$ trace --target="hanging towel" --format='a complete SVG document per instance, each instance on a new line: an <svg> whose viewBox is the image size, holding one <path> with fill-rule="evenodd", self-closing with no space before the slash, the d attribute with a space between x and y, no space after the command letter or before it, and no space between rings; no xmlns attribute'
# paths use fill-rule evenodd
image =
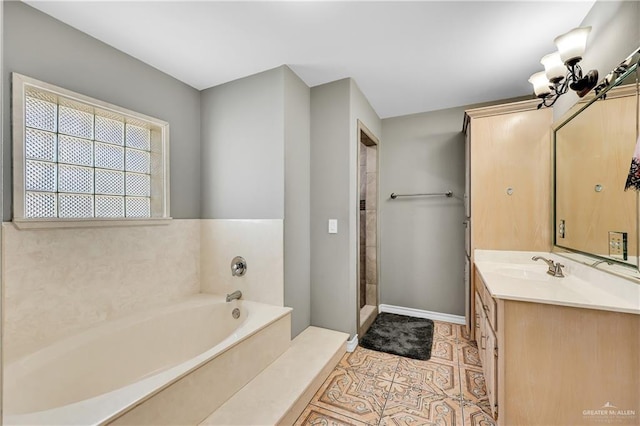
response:
<svg viewBox="0 0 640 426"><path fill-rule="evenodd" d="M634 154L631 163L630 169L625 186L625 191L629 189L640 191L640 137L639 137L636 144Z"/></svg>

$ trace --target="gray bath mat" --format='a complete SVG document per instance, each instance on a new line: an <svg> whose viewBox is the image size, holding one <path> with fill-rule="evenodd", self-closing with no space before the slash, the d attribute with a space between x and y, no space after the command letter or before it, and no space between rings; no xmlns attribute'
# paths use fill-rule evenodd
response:
<svg viewBox="0 0 640 426"><path fill-rule="evenodd" d="M434 324L432 320L412 317L388 313L380 313L360 342L360 346L373 350L397 355L409 358L421 360L430 360L432 345Z"/></svg>

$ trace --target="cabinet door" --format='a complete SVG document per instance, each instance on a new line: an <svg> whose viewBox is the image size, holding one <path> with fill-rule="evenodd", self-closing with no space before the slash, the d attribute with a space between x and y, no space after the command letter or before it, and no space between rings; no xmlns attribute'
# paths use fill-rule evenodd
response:
<svg viewBox="0 0 640 426"><path fill-rule="evenodd" d="M485 384L490 405L493 417L496 418L497 386L497 370L498 348L496 336L490 327L486 327L484 331L486 335L485 340L485 358L483 362L483 370L485 377Z"/></svg>
<svg viewBox="0 0 640 426"><path fill-rule="evenodd" d="M551 230L550 225L550 128L552 110L542 109L510 113L473 119L471 123L471 202L472 224L483 224L471 228L473 248L507 250L547 251L550 245Z"/></svg>
<svg viewBox="0 0 640 426"><path fill-rule="evenodd" d="M471 157L470 142L471 132L469 129L465 135L465 190L463 199L464 199L465 215L467 218L471 216L470 202L471 180Z"/></svg>
<svg viewBox="0 0 640 426"><path fill-rule="evenodd" d="M482 301L478 293L476 291L475 296L475 338L477 343L479 356L483 366L485 363L484 358L485 338L484 334L485 322L486 322L482 305Z"/></svg>
<svg viewBox="0 0 640 426"><path fill-rule="evenodd" d="M470 270L471 266L469 257L465 257L464 272L465 298L465 313L466 323L467 329L471 332L475 325L471 318L471 293Z"/></svg>

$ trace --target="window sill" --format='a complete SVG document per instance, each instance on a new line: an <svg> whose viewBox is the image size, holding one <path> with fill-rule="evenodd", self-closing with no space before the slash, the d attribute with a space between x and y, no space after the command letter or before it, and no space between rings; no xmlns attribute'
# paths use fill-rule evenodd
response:
<svg viewBox="0 0 640 426"><path fill-rule="evenodd" d="M45 229L68 228L94 228L115 227L138 226L146 226L167 225L171 222L172 218L142 218L138 219L132 218L124 219L120 218L110 219L105 218L101 219L62 219L58 218L48 219L15 219L12 221L18 229Z"/></svg>

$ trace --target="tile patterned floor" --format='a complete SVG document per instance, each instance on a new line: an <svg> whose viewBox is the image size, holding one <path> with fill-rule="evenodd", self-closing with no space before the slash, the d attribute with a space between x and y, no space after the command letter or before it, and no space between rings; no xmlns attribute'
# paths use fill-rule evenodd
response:
<svg viewBox="0 0 640 426"><path fill-rule="evenodd" d="M479 356L474 342L469 341L464 326L436 321L431 360L421 361L369 350L359 347L353 352L345 355L312 399L294 425L406 426L411 425L464 426L495 426L490 413Z"/></svg>

